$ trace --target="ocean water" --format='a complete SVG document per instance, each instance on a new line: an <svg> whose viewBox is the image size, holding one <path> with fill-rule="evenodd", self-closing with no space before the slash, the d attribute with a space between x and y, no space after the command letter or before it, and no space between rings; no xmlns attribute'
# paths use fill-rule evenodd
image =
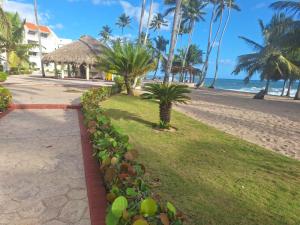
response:
<svg viewBox="0 0 300 225"><path fill-rule="evenodd" d="M266 81L255 80L251 80L250 82L246 84L243 80L239 79L218 79L215 84L215 88L218 89L222 89L227 90L244 92L253 93L257 93L265 87L266 83ZM284 81L280 80L282 81L271 82L270 85L269 91L268 95L275 95L280 96L281 94ZM296 93L298 85L298 81L293 83L291 90L291 94L290 96L294 97ZM205 81L205 86L210 86L213 80L212 78L206 78ZM288 84L286 83L285 95L287 92L287 86ZM154 76L151 75L146 78L150 79ZM163 76L158 78L163 79Z"/></svg>
<svg viewBox="0 0 300 225"><path fill-rule="evenodd" d="M230 90L235 91L245 92L252 93L256 93L265 88L266 82L264 81L257 80L253 80L246 84L243 80L231 79L218 79L216 82L215 87L218 89ZM284 81L275 81L277 82L272 82L270 83L269 94L272 95L281 95L283 85ZM291 89L291 96L295 96L297 90L298 84L298 82L294 82ZM208 77L205 81L205 85L208 86L212 83L213 79ZM287 92L287 83L286 86L285 95Z"/></svg>

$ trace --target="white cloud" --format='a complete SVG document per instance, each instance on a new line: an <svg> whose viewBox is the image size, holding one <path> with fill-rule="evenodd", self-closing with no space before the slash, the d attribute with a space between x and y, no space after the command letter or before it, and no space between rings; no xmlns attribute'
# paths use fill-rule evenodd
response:
<svg viewBox="0 0 300 225"><path fill-rule="evenodd" d="M120 3L125 13L131 17L133 17L138 23L140 22L141 6L135 6L131 4L131 3L127 1L121 0ZM149 10L150 6L148 4L147 10L146 8L143 20L143 27L146 27L149 15ZM153 16L159 12L159 8L160 6L159 4L154 2L153 4L153 8L151 18L152 21ZM169 30L169 26L167 27L162 27L162 29L167 30Z"/></svg>
<svg viewBox="0 0 300 225"><path fill-rule="evenodd" d="M110 5L120 2L117 0L92 0L92 3L96 5L101 5L99 4L106 5Z"/></svg>
<svg viewBox="0 0 300 225"><path fill-rule="evenodd" d="M255 5L254 6L252 9L254 10L259 9L265 8L269 5L265 2L261 2Z"/></svg>
<svg viewBox="0 0 300 225"><path fill-rule="evenodd" d="M230 59L220 59L219 62L220 64L227 65L233 65L234 63L234 61Z"/></svg>
<svg viewBox="0 0 300 225"><path fill-rule="evenodd" d="M4 0L3 5L3 9L6 11L14 13L17 12L20 16L22 19L26 19L26 21L35 23L34 9L34 5L33 4L25 3L17 1L9 0ZM39 22L42 24L47 24L49 19L50 19L50 15L49 12L39 12Z"/></svg>
<svg viewBox="0 0 300 225"><path fill-rule="evenodd" d="M56 24L48 26L52 29L57 29L55 30L59 29L63 29L64 28L63 24L59 23Z"/></svg>

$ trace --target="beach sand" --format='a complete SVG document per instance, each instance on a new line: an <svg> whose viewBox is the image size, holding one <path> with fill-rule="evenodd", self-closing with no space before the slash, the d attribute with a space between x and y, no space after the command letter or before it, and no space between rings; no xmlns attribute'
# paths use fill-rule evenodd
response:
<svg viewBox="0 0 300 225"><path fill-rule="evenodd" d="M190 95L192 99L187 105L176 105L175 109L218 129L269 149L293 158L300 160L300 101L295 101L289 98L274 96L267 96L265 100L253 100L253 94L221 90L205 89L194 90Z"/></svg>

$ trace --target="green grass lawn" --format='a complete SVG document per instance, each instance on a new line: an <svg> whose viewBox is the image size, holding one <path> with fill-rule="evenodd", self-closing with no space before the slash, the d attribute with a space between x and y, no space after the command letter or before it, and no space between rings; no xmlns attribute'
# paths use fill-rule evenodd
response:
<svg viewBox="0 0 300 225"><path fill-rule="evenodd" d="M158 122L158 105L154 102L143 100L138 98L118 95L102 103L106 113L112 118L114 125L130 136L130 141L140 154L138 160L146 166L150 181L159 179L161 184L152 189L164 198L172 202L188 216L189 220L186 224L196 225L205 224L244 224L278 225L289 224L300 224L300 162L280 155L224 133L201 123L178 112L172 111L172 125L179 129L175 132L161 132L152 128L152 124Z"/></svg>

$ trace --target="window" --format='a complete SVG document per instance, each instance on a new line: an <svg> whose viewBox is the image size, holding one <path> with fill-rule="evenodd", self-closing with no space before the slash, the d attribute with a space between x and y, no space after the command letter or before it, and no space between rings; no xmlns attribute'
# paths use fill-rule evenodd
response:
<svg viewBox="0 0 300 225"><path fill-rule="evenodd" d="M29 55L32 56L37 56L37 52L31 52L30 50Z"/></svg>
<svg viewBox="0 0 300 225"><path fill-rule="evenodd" d="M30 40L26 41L29 43L27 44L37 44L38 42L39 41Z"/></svg>
<svg viewBox="0 0 300 225"><path fill-rule="evenodd" d="M46 33L41 33L41 37L46 38L48 37L48 34Z"/></svg>
<svg viewBox="0 0 300 225"><path fill-rule="evenodd" d="M33 35L35 35L36 32L31 30L30 31L29 29L28 34Z"/></svg>

